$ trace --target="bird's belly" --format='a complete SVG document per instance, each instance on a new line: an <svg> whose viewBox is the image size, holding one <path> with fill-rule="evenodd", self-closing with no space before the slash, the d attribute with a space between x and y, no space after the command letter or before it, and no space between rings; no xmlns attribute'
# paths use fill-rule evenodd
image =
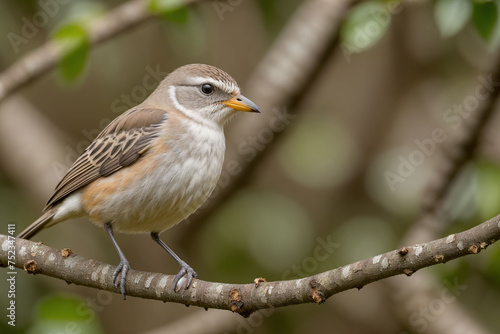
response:
<svg viewBox="0 0 500 334"><path fill-rule="evenodd" d="M92 221L99 225L112 222L114 230L126 233L139 233L160 232L169 228L186 218L199 208L206 200L216 186L222 168L223 156L212 156L208 155L192 156L185 159L179 159L183 162L173 162L172 156L166 155L158 155L155 160L144 163L139 162L121 170L108 177L100 179L92 184L95 189L86 189L86 192L93 192L91 209L86 211Z"/></svg>

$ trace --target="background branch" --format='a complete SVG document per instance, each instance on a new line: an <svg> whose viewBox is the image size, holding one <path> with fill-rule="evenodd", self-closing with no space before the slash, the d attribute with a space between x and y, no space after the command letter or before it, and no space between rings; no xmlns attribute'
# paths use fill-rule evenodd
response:
<svg viewBox="0 0 500 334"><path fill-rule="evenodd" d="M425 240L430 240L434 238L447 228L451 222L444 213L444 204L452 186L460 173L467 164L474 157L488 123L495 111L499 109L500 97L500 76L498 59L494 60L492 67L495 70L482 77L490 76L493 90L490 96L471 112L471 116L458 132L443 150L433 177L424 192L421 211L418 218L405 234L402 240L402 244L410 244ZM439 297L439 293L443 289L442 285L431 277L428 272L409 282L398 280L385 281L388 287L397 297L393 299L393 307L403 321L407 321L417 307L415 301L419 300L421 304L427 304ZM468 333L488 333L466 310L459 305L454 304L448 308L447 312L430 324L428 329L428 333L456 333L458 329Z"/></svg>
<svg viewBox="0 0 500 334"><path fill-rule="evenodd" d="M492 73L488 73L483 77L491 79L493 92L489 95L488 100L483 101L476 109L472 111L470 117L463 126L463 129L457 130L458 133L444 149L439 157L440 159L433 177L429 182L422 198L422 209L419 217L406 234L406 238L403 241L404 244L418 242L420 240L428 240L433 238L446 228L446 222L450 222L443 214L443 206L451 187L458 176L468 162L473 158L485 128L495 111L499 109L500 83L500 66L497 61L492 67L496 70Z"/></svg>
<svg viewBox="0 0 500 334"><path fill-rule="evenodd" d="M216 196L212 196L196 214L187 219L197 228L206 221L227 198L246 181L258 165L269 153L278 141L279 136L287 127L288 123L284 123L280 130L273 129L273 140L260 143L255 155L250 159L238 152L240 143L247 142L261 131L269 129L273 120L282 115L295 114L302 110L306 111L307 107L302 109L298 107L303 97L307 95L332 52L338 45L338 33L343 19L348 9L358 1L354 0L306 0L296 11L271 47L252 73L244 87L244 92L254 100L259 102L260 109L264 111L259 117L236 120L229 130L232 141L237 145L228 145L226 161L234 161L239 168L239 172L231 178L230 182L222 187L219 182ZM191 231L186 231L182 237L186 239Z"/></svg>
<svg viewBox="0 0 500 334"><path fill-rule="evenodd" d="M58 63L63 54L57 43L52 40L48 40L45 44L29 53L5 70L0 75L0 101L1 101L27 84L39 78L44 74L53 69ZM95 46L100 44L145 22L154 17L153 13L148 10L147 6L150 1L146 0L134 0L125 3L110 11L103 17L91 25L88 30L88 38L91 46ZM183 0L177 1L179 7L201 1L202 0Z"/></svg>

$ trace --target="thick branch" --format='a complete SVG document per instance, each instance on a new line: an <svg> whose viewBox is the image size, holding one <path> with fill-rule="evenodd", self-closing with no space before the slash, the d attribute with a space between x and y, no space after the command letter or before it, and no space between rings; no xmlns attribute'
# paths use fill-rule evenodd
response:
<svg viewBox="0 0 500 334"><path fill-rule="evenodd" d="M239 284L217 283L195 280L190 288L176 293L172 289L174 276L131 270L127 276L127 293L131 296L179 303L204 307L230 310L246 316L257 310L312 302L321 303L334 294L353 288L360 288L370 283L389 277L402 274L410 275L420 269L470 254L476 254L500 238L500 215L466 231L426 243L405 247L309 277L295 280L268 282L257 284ZM14 271L14 267L23 268L29 272L47 275L77 284L119 293L118 289L113 286L111 276L116 267L76 255L63 257L61 251L28 240L11 238L0 234L2 249L0 256L0 264ZM9 254L15 248L15 261L9 262Z"/></svg>

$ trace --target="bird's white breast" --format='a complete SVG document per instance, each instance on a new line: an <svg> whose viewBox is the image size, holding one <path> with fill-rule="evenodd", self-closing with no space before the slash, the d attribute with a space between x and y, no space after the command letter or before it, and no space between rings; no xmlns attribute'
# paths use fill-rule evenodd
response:
<svg viewBox="0 0 500 334"><path fill-rule="evenodd" d="M100 225L111 220L115 230L127 233L148 233L152 231L160 232L173 226L190 215L204 203L215 187L220 175L224 158L225 142L222 126L207 127L189 119L181 119L175 128L165 127L157 143L167 148L159 153L150 156L154 161L151 169L125 189L112 195L100 205Z"/></svg>

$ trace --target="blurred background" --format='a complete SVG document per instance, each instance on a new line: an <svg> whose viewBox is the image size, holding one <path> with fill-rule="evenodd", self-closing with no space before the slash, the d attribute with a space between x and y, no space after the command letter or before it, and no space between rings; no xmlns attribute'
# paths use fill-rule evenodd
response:
<svg viewBox="0 0 500 334"><path fill-rule="evenodd" d="M500 36L496 1L355 1L341 14L342 22L308 82L287 80L287 85L301 87L294 99L262 110L270 118L266 127L250 128L258 115L240 114L226 129L228 152L225 160L237 162L223 174L219 186L222 190L239 172L240 164L247 164L260 152L259 160L233 193L208 214L201 212L163 234L163 239L207 281L249 283L259 276L271 281L304 277L395 249L405 241L424 242L467 229L498 214L500 210L500 159L499 116L494 112L482 132L476 154L461 170L443 204L438 228L423 240L408 234L421 216L423 201L451 147L495 91L491 76L498 66L497 53ZM150 20L95 47L84 43L80 53L0 103L0 233L7 234L7 223L14 223L18 233L37 218L62 174L111 119L145 99L167 73L184 64L198 62L219 66L232 75L257 105L270 105L255 93L267 83L248 80L301 8L312 3L317 11L329 1L274 0L204 1ZM500 248L495 245L483 253L419 271L410 277L395 277L334 296L321 306L309 304L259 312L246 319L232 313L128 297L124 302L119 295L72 285L41 275L17 274L17 320L15 329L0 321L0 333L161 333L273 333L461 333L455 328L477 328L476 333L498 332L498 302L500 298ZM0 71L5 69L49 40L80 33L79 27L91 24L125 1L85 0L3 0L0 4ZM85 220L73 220L42 232L33 239L55 248L71 248L76 254L116 265L119 259L105 232ZM174 274L178 265L146 235L120 235L116 236L133 269ZM7 284L5 279L0 280L1 308L7 307ZM238 128L253 129L252 137L238 137ZM309 49L290 49L289 53L308 53ZM443 327L442 319L454 319ZM275 61L287 62L287 56Z"/></svg>

